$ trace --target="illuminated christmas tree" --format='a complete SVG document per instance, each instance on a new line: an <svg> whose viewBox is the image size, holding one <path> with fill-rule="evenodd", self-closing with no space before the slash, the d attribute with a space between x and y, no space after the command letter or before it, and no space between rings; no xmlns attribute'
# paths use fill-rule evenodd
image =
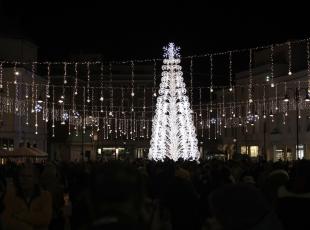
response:
<svg viewBox="0 0 310 230"><path fill-rule="evenodd" d="M164 58L162 69L163 71L160 85L159 94L157 101L155 115L153 119L152 129L151 146L149 150L149 159L157 161L163 161L166 157L176 161L179 159L190 160L198 160L200 156L197 145L198 143L192 117L192 109L191 111L189 100L186 94L186 86L183 80L180 62L180 48L175 46L173 43L169 43L168 47L164 47Z"/></svg>

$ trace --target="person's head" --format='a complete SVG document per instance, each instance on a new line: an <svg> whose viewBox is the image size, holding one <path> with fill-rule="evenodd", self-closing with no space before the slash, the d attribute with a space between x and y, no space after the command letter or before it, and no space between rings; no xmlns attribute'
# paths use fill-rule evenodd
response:
<svg viewBox="0 0 310 230"><path fill-rule="evenodd" d="M0 176L0 214L2 213L5 207L4 208L3 199L4 198L6 191L6 183L4 178Z"/></svg>
<svg viewBox="0 0 310 230"><path fill-rule="evenodd" d="M95 177L91 188L92 194L93 215L94 220L93 223L99 224L102 228L109 229L114 229L109 225L117 226L121 226L126 223L129 225L141 225L146 220L143 220L145 196L143 177L141 175L136 169L120 162L113 162L107 164L103 169L95 173ZM112 225L110 220L115 220Z"/></svg>
<svg viewBox="0 0 310 230"><path fill-rule="evenodd" d="M297 162L296 162L295 166L294 166L292 174L293 186L293 190L296 192L301 192L305 193L306 192L310 192L310 161L306 160L301 160Z"/></svg>
<svg viewBox="0 0 310 230"><path fill-rule="evenodd" d="M223 187L214 191L209 197L209 201L210 209L211 213L217 222L221 227L221 229L228 230L237 230L250 229L260 222L270 211L270 207L269 206L258 189L253 186L246 184L231 184Z"/></svg>
<svg viewBox="0 0 310 230"><path fill-rule="evenodd" d="M20 187L22 191L27 192L31 192L38 183L38 172L34 165L30 164L24 164L20 169L18 175L18 182Z"/></svg>

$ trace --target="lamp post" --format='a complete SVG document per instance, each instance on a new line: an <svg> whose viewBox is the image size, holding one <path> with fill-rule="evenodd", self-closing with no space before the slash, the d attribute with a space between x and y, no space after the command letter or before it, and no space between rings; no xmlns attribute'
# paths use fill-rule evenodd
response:
<svg viewBox="0 0 310 230"><path fill-rule="evenodd" d="M300 116L299 111L300 93L301 90L305 90L306 94L305 98L304 99L305 102L310 102L309 88L304 88L296 87L295 90L295 92L293 88L287 88L287 90L291 90L293 91L295 95L296 111L296 157L298 157L299 149L299 120ZM283 101L289 103L289 95L286 93L284 98Z"/></svg>

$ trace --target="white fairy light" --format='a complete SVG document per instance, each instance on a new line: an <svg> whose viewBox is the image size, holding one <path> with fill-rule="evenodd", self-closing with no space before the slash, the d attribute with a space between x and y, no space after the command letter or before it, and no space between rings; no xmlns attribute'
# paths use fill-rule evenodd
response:
<svg viewBox="0 0 310 230"><path fill-rule="evenodd" d="M124 90L122 86L121 91L121 111L123 115L125 115L124 106Z"/></svg>
<svg viewBox="0 0 310 230"><path fill-rule="evenodd" d="M17 70L17 63L15 62L13 70L14 74L14 82L12 82L16 85L17 85L18 79L17 78L19 74L19 72Z"/></svg>
<svg viewBox="0 0 310 230"><path fill-rule="evenodd" d="M210 58L210 93L213 93L213 57L211 53Z"/></svg>
<svg viewBox="0 0 310 230"><path fill-rule="evenodd" d="M113 101L113 90L112 77L113 79L112 70L112 64L110 61L109 68L109 79L110 77L109 81L110 80L109 84L110 90L110 111L111 115L109 116L113 116L113 108L114 110Z"/></svg>
<svg viewBox="0 0 310 230"><path fill-rule="evenodd" d="M55 93L54 84L52 87L52 137L55 137L55 129L54 131L55 125Z"/></svg>
<svg viewBox="0 0 310 230"><path fill-rule="evenodd" d="M89 93L90 85L90 64L91 63L87 62L87 103L90 103L90 95L89 97L90 91Z"/></svg>
<svg viewBox="0 0 310 230"><path fill-rule="evenodd" d="M104 98L103 95L103 74L104 76L103 72L104 68L103 69L103 64L101 64L100 71L101 69L100 76L100 106L101 110L102 110Z"/></svg>
<svg viewBox="0 0 310 230"><path fill-rule="evenodd" d="M190 97L191 107L193 104L193 58L191 58L190 61Z"/></svg>
<svg viewBox="0 0 310 230"><path fill-rule="evenodd" d="M249 52L249 78L248 93L248 102L250 105L253 101L252 96L253 79L252 72L252 49L250 49Z"/></svg>
<svg viewBox="0 0 310 230"><path fill-rule="evenodd" d="M7 112L9 112L10 100L9 101L10 97L9 84L10 83L6 82L6 98Z"/></svg>
<svg viewBox="0 0 310 230"><path fill-rule="evenodd" d="M287 43L288 47L288 75L291 76L292 74L292 55L291 42L289 42Z"/></svg>
<svg viewBox="0 0 310 230"><path fill-rule="evenodd" d="M154 61L153 72L153 97L156 97L156 61L154 58L153 63Z"/></svg>
<svg viewBox="0 0 310 230"><path fill-rule="evenodd" d="M67 112L68 116L68 134L70 137L71 133L71 117L69 113L70 113L70 110L68 114Z"/></svg>
<svg viewBox="0 0 310 230"><path fill-rule="evenodd" d="M131 98L132 96L131 103L131 111L134 111L134 95L135 97L134 88L134 66L135 68L134 63L132 60L131 65Z"/></svg>
<svg viewBox="0 0 310 230"><path fill-rule="evenodd" d="M200 125L202 125L202 118L203 120L202 115L202 108L201 99L202 95L201 86L199 89L199 113L200 121Z"/></svg>
<svg viewBox="0 0 310 230"><path fill-rule="evenodd" d="M309 39L307 39L307 69L308 85L308 92L307 92L309 95L310 91L310 46L309 42L310 43Z"/></svg>
<svg viewBox="0 0 310 230"><path fill-rule="evenodd" d="M162 161L167 157L175 161L176 161L180 158L187 160L198 160L200 155L197 145L198 145L195 128L193 122L192 113L186 92L185 86L182 75L179 56L179 48L172 43L170 43L168 47L165 47L164 61L162 77L156 107L155 115L153 119L152 135L151 140L151 146L149 150L149 158L158 161L158 160Z"/></svg>
<svg viewBox="0 0 310 230"><path fill-rule="evenodd" d="M4 63L0 62L0 89L3 89L3 64Z"/></svg>
<svg viewBox="0 0 310 230"><path fill-rule="evenodd" d="M279 110L278 105L278 86L276 83L275 88L275 95L276 105L275 110L278 111Z"/></svg>
<svg viewBox="0 0 310 230"><path fill-rule="evenodd" d="M272 89L274 86L274 47L275 46L271 45L270 50L270 67L271 85Z"/></svg>
<svg viewBox="0 0 310 230"><path fill-rule="evenodd" d="M83 121L83 134L85 134L86 124L86 106L85 102L86 98L85 91L85 87L83 87L83 119L82 117Z"/></svg>
<svg viewBox="0 0 310 230"><path fill-rule="evenodd" d="M225 91L223 87L222 92L222 117L225 117L226 116L225 111Z"/></svg>
<svg viewBox="0 0 310 230"><path fill-rule="evenodd" d="M31 103L31 111L33 114L34 110L34 105L35 107L34 101L35 81L35 65L36 64L32 63L32 87L31 85L32 92L31 94L32 98Z"/></svg>
<svg viewBox="0 0 310 230"><path fill-rule="evenodd" d="M263 87L263 118L266 118L266 101L265 88L265 84Z"/></svg>
<svg viewBox="0 0 310 230"><path fill-rule="evenodd" d="M19 73L16 68L17 63L15 61L14 69L15 81L14 79L15 91L15 111L18 112L19 108L18 109L19 93L19 88L17 75L18 77Z"/></svg>
<svg viewBox="0 0 310 230"><path fill-rule="evenodd" d="M51 80L50 71L50 63L48 63L47 66L47 80L46 91L45 95L46 93L46 98L50 98L50 92L49 94Z"/></svg>
<svg viewBox="0 0 310 230"><path fill-rule="evenodd" d="M35 109L35 133L37 136L38 132L38 111L39 110ZM37 92L37 84L35 87L35 101L37 104L38 99Z"/></svg>
<svg viewBox="0 0 310 230"><path fill-rule="evenodd" d="M67 64L68 63L64 62L64 70L63 83L65 86L67 83Z"/></svg>
<svg viewBox="0 0 310 230"><path fill-rule="evenodd" d="M74 66L75 72L75 76L74 91L74 95L77 95L78 93L78 88L77 90L78 86L78 68L77 70L78 65L76 62Z"/></svg>
<svg viewBox="0 0 310 230"><path fill-rule="evenodd" d="M230 50L229 55L229 84L230 88L229 86L229 90L231 93L233 89L232 84L232 53Z"/></svg>

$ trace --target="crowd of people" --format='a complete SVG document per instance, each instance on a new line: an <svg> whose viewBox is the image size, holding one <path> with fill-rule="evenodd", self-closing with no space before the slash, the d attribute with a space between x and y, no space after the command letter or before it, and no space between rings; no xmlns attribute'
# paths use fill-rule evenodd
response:
<svg viewBox="0 0 310 230"><path fill-rule="evenodd" d="M1 214L0 229L51 230L71 229L76 230L93 229L172 230L187 229L196 230L271 230L310 229L310 223L307 218L310 199L310 161L302 160L291 162L274 162L242 160L231 160L227 161L213 160L194 162L173 162L169 160L162 162L155 162L147 160L138 159L133 161L81 162L51 162L44 164L32 164L28 162L18 165L9 162L0 168L0 208Z"/></svg>

